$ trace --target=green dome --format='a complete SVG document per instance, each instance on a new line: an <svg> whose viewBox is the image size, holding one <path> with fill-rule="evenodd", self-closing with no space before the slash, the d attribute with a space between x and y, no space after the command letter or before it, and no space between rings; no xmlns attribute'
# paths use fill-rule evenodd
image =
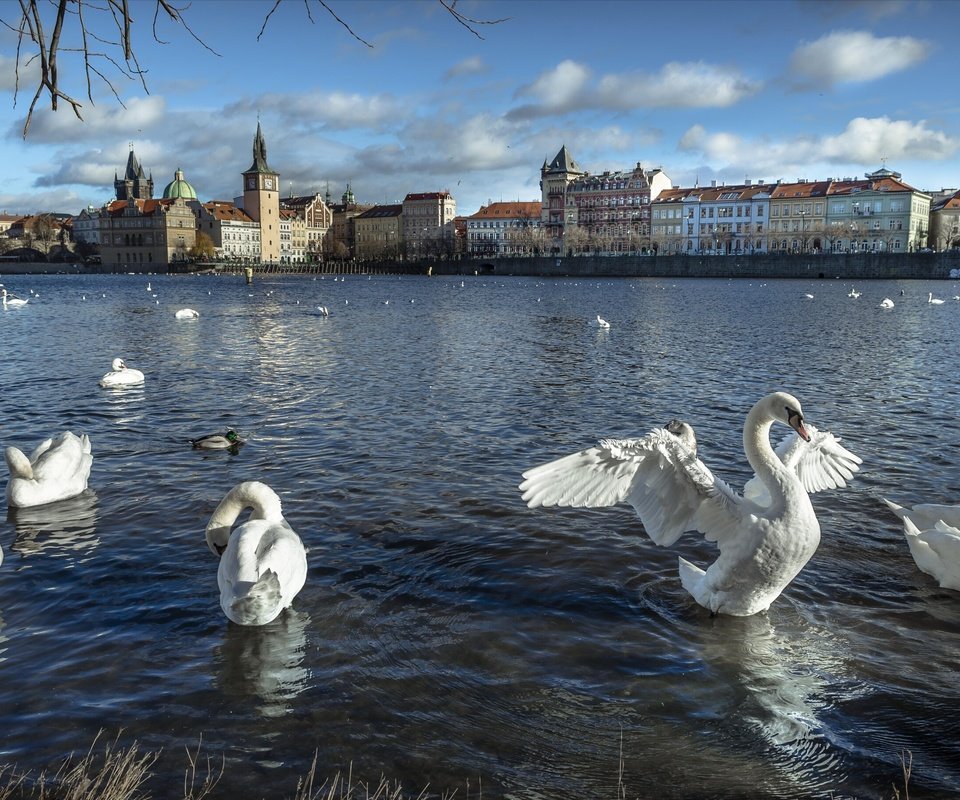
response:
<svg viewBox="0 0 960 800"><path fill-rule="evenodd" d="M189 200L197 200L197 195L192 185L185 181L182 170L178 168L175 173L175 179L166 186L163 191L163 199L168 199L181 198Z"/></svg>

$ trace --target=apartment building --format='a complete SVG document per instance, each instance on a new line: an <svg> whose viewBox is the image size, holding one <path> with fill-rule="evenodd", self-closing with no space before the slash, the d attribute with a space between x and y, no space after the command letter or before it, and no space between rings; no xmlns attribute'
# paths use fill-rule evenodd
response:
<svg viewBox="0 0 960 800"><path fill-rule="evenodd" d="M396 258L403 252L402 205L400 204L374 206L353 218L355 230L355 253L358 258Z"/></svg>
<svg viewBox="0 0 960 800"><path fill-rule="evenodd" d="M544 252L546 244L543 228L540 201L525 202L506 202L492 203L483 207L476 213L464 219L466 253L486 257L513 255L535 255Z"/></svg>
<svg viewBox="0 0 960 800"><path fill-rule="evenodd" d="M246 263L260 262L260 226L242 209L231 202L223 201L212 201L202 205L197 214L197 230L207 235L212 240L217 258L229 261L240 261Z"/></svg>

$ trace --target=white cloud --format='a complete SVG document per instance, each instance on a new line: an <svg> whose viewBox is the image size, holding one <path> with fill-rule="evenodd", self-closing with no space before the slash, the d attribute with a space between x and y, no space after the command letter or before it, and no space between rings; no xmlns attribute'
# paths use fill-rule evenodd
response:
<svg viewBox="0 0 960 800"><path fill-rule="evenodd" d="M80 111L84 119L79 121L67 103L60 102L58 111L54 112L47 106L41 110L39 103L32 120L28 136L33 144L68 143L79 141L103 141L118 136L137 139L138 134L163 123L166 113L166 101L160 96L149 96L142 98L134 98L128 101L125 108L108 102L96 106L86 103ZM23 118L13 123L19 136L23 127Z"/></svg>
<svg viewBox="0 0 960 800"><path fill-rule="evenodd" d="M829 34L815 41L801 44L793 53L790 63L791 77L798 86L827 88L842 83L859 83L868 82L911 67L925 59L931 51L931 43L911 37L892 37L876 38L870 32L838 31Z"/></svg>
<svg viewBox="0 0 960 800"><path fill-rule="evenodd" d="M284 118L290 126L298 130L316 128L327 130L344 130L360 128L382 129L396 126L410 115L409 105L387 94L369 95L340 92L310 92L301 94L269 93L229 105L224 111L233 114L248 114L272 111Z"/></svg>
<svg viewBox="0 0 960 800"><path fill-rule="evenodd" d="M645 108L695 108L728 107L759 91L763 85L746 77L739 69L700 62L669 62L656 73L638 72L605 75L592 84L590 71L582 65L566 59L554 68L542 74L532 83L518 90L517 97L532 97L532 102L514 109L507 115L515 119L526 119L590 109L621 111Z"/></svg>
<svg viewBox="0 0 960 800"><path fill-rule="evenodd" d="M851 120L843 131L833 135L815 136L802 135L787 139L748 138L725 132L708 133L703 126L694 125L685 132L678 142L678 150L698 157L718 170L727 170L735 174L780 175L796 173L796 177L817 178L808 171L817 167L835 167L849 169L856 167L876 167L883 159L892 164L915 160L945 160L960 152L960 138L929 128L926 121L892 120L886 117L868 119L862 117Z"/></svg>

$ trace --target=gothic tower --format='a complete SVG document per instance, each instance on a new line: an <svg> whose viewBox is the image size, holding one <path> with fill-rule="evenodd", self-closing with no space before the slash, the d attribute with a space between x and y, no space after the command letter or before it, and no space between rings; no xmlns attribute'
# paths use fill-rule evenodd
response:
<svg viewBox="0 0 960 800"><path fill-rule="evenodd" d="M243 203L245 212L260 225L261 262L275 263L280 261L279 196L280 190L279 175L268 167L265 142L259 121L253 145L253 165L243 173L244 185Z"/></svg>
<svg viewBox="0 0 960 800"><path fill-rule="evenodd" d="M117 200L142 199L151 199L153 195L153 187L152 174L148 179L131 146L128 158L124 178L120 180L115 173L114 183Z"/></svg>

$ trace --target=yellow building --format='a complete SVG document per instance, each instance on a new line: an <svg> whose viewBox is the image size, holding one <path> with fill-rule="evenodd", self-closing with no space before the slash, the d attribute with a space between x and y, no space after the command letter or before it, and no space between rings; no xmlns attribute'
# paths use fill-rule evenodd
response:
<svg viewBox="0 0 960 800"><path fill-rule="evenodd" d="M265 140L259 122L253 145L253 164L243 175L244 182L243 205L245 213L261 226L260 242L261 260L264 263L279 263L281 255L280 206L279 199L280 195L279 174L270 169L267 160Z"/></svg>

